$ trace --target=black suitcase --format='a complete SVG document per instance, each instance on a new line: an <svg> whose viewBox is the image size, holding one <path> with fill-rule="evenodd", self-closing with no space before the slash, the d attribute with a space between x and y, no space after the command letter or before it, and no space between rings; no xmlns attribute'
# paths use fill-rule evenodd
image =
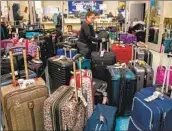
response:
<svg viewBox="0 0 172 131"><path fill-rule="evenodd" d="M59 87L63 85L69 85L70 78L72 74L71 73L71 72L73 68L72 64L72 60L68 59L63 59L59 60L60 57L59 56L55 56L48 59L48 73L49 81L50 93L52 93Z"/></svg>
<svg viewBox="0 0 172 131"><path fill-rule="evenodd" d="M102 104L103 101L103 97L107 97L108 93L107 95L107 82L97 79L93 78L93 85L94 89L93 87L94 93L94 104L96 105L99 104L97 103Z"/></svg>
<svg viewBox="0 0 172 131"><path fill-rule="evenodd" d="M93 77L104 81L107 81L107 71L106 67L109 65L114 65L116 62L116 58L115 54L111 52L105 52L103 56L101 58L100 53L101 52L92 52L91 55L92 69ZM108 47L109 42L107 45L107 51L109 50L109 45ZM101 51L102 49L102 45L101 43L100 50Z"/></svg>
<svg viewBox="0 0 172 131"><path fill-rule="evenodd" d="M153 56L152 52L151 52L148 50L147 49L143 49L144 53L144 61L148 63L146 64L150 64L148 65L152 66Z"/></svg>

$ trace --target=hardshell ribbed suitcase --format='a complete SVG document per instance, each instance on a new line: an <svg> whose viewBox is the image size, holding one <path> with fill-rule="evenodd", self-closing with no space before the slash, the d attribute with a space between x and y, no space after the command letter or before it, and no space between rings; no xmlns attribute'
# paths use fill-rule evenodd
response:
<svg viewBox="0 0 172 131"><path fill-rule="evenodd" d="M168 97L164 95L152 101L148 102L145 101L145 98L147 98L153 95L153 94L156 90L156 88L154 87L148 87L150 88L145 88L143 89L135 95L134 100L133 98L132 114L130 118L129 126L128 131L142 131L140 130L149 131L168 131L172 130L171 117L172 119L172 100Z"/></svg>
<svg viewBox="0 0 172 131"><path fill-rule="evenodd" d="M59 60L60 57L59 56L55 56L48 59L48 71L50 87L50 92L52 93L59 87L63 85L69 85L70 78L72 74L71 75L72 67L72 60L66 58L64 59Z"/></svg>
<svg viewBox="0 0 172 131"><path fill-rule="evenodd" d="M137 83L136 81L136 87L137 91L138 91L143 88L144 88L145 78L145 69L144 68L139 66L140 65L134 64L136 62L134 60L129 62L129 67L134 73L135 75L136 73L136 79Z"/></svg>
<svg viewBox="0 0 172 131"><path fill-rule="evenodd" d="M153 60L153 56L152 52L148 51L150 50L144 49L143 50L145 55L144 58L145 63L146 61L151 67L152 65Z"/></svg>
<svg viewBox="0 0 172 131"><path fill-rule="evenodd" d="M117 66L108 66L108 80L108 96L109 102L111 106L115 106L118 107L118 114L121 115L129 115L131 111L132 100L136 91L136 77L135 75L130 69L126 68L120 68Z"/></svg>

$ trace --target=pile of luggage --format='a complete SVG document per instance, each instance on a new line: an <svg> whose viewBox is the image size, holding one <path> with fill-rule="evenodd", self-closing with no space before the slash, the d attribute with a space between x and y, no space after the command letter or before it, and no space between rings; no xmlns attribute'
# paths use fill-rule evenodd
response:
<svg viewBox="0 0 172 131"><path fill-rule="evenodd" d="M171 80L172 76L171 67L163 68L162 64L158 67L156 75L156 86L154 86L154 71L152 67L153 56L147 47L145 43L137 42L136 36L128 33L116 33L119 37L112 43L106 37L110 35L102 35L103 33L99 33L102 40L97 49L91 53L91 59L87 59L78 53L76 45L78 38L72 35L68 36L62 36L57 30L43 30L39 34L33 33L27 33L28 39L10 39L1 41L1 45L5 49L2 59L3 66L0 67L5 71L1 77L1 99L3 115L3 129L8 130L54 130L58 131L63 130L70 130L89 131L93 130L108 131L115 129L115 122L117 117L130 116L129 131L138 130L172 130L172 126L169 123L172 113L172 100L168 97L170 89L167 85L172 85ZM163 88L158 88L160 84ZM38 36L30 37L35 34ZM172 57L170 53L168 56ZM103 32L109 34L109 32Z"/></svg>

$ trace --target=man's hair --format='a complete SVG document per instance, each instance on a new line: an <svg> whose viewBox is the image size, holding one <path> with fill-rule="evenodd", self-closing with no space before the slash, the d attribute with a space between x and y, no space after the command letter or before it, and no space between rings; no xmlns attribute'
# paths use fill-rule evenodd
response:
<svg viewBox="0 0 172 131"><path fill-rule="evenodd" d="M91 11L87 12L87 13L85 17L86 18L94 14L95 16L95 12Z"/></svg>

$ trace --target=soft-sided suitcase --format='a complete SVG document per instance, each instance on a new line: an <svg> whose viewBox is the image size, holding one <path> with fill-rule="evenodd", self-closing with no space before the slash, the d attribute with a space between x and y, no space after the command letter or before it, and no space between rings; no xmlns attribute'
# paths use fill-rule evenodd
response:
<svg viewBox="0 0 172 131"><path fill-rule="evenodd" d="M94 90L93 88L94 92L94 104L97 105L98 103L100 104L104 103L102 104L107 104L108 101L107 96L108 96L107 89L107 82L97 79L93 78L93 86ZM102 101L105 99L106 96L106 101Z"/></svg>
<svg viewBox="0 0 172 131"><path fill-rule="evenodd" d="M48 72L50 88L50 92L52 93L59 87L63 85L69 85L70 78L72 74L71 75L72 67L72 60L66 57L55 56L50 58L49 57L47 64L48 62Z"/></svg>
<svg viewBox="0 0 172 131"><path fill-rule="evenodd" d="M85 108L83 102L80 100L78 100L78 92L75 83L75 88L72 87L70 86L62 86L60 87L52 94L50 96L44 103L44 130L46 131L55 130L53 131L67 130L71 130L76 131L74 130L82 131L84 131L83 130L85 123ZM74 67L74 74L76 80L76 76L75 63L73 63ZM74 88L75 89L75 93L74 90Z"/></svg>
<svg viewBox="0 0 172 131"><path fill-rule="evenodd" d="M2 107L5 118L5 129L3 130L12 130L10 131L21 130L25 131L28 130L42 130L44 129L43 122L43 103L46 99L48 96L48 89L45 85L45 82L40 78L35 79L35 83L29 84L31 81L28 77L27 65L26 58L26 51L27 50L23 49L26 77L26 79L21 86L16 85L16 83L14 71L13 60L12 51L10 51L10 55L11 67L12 72L13 84L11 84L1 87L1 95ZM33 83L33 78L32 81ZM25 87L24 85L25 82Z"/></svg>
<svg viewBox="0 0 172 131"><path fill-rule="evenodd" d="M118 45L112 45L111 48L111 52L115 53L116 57L116 61L120 63L127 63L128 65L128 63L132 58L132 52L133 48L132 50L133 47L130 45L126 45L122 46Z"/></svg>
<svg viewBox="0 0 172 131"><path fill-rule="evenodd" d="M172 100L168 97L164 95L162 96L161 94L158 98L148 102L144 100L147 98L153 95L153 94L156 90L156 88L154 87L148 87L150 88L145 88L143 89L135 95L134 100L133 98L132 114L130 118L129 127L128 131L168 131L172 130L171 117L172 119Z"/></svg>
<svg viewBox="0 0 172 131"><path fill-rule="evenodd" d="M86 125L84 131L113 131L115 127L115 116L117 109L116 107L107 106L107 105L98 104L96 107L96 108L92 115L88 120Z"/></svg>
<svg viewBox="0 0 172 131"><path fill-rule="evenodd" d="M132 100L134 96L136 89L136 77L134 73L129 69L125 67L121 67L118 65L114 66L109 66L107 67L109 72L108 76L107 76L109 81L108 82L108 94L109 104L112 106L116 106L118 109L118 114L121 115L129 115L131 110Z"/></svg>
<svg viewBox="0 0 172 131"><path fill-rule="evenodd" d="M106 66L115 64L116 60L116 57L114 53L110 52L106 52L105 51L103 56L99 56L102 54L99 52L92 52L91 55L92 67L93 77L101 80L107 81L107 71ZM102 43L100 46L100 51L102 51ZM108 45L107 47L107 51L108 51L109 47L108 43L107 45Z"/></svg>
<svg viewBox="0 0 172 131"><path fill-rule="evenodd" d="M89 118L93 112L94 102L93 86L92 79L92 74L89 74L92 72L89 70L83 70L80 68L79 71L76 71L76 87L80 89L81 90L83 95L86 100L87 104L87 116L85 117ZM70 84L69 85L73 87L75 86L75 76L73 75L70 80ZM81 58L79 58L80 67L81 67Z"/></svg>

